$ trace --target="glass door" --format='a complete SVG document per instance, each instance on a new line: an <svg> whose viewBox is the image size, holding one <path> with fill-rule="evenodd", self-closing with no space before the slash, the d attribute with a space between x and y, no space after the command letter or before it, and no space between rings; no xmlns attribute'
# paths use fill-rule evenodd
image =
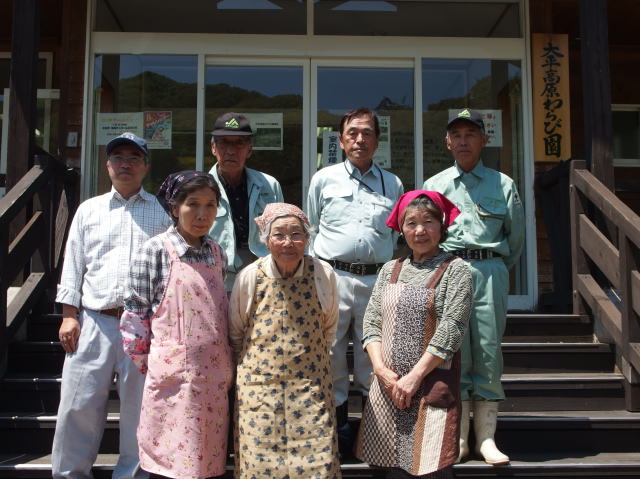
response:
<svg viewBox="0 0 640 479"><path fill-rule="evenodd" d="M223 113L231 111L245 114L250 121L255 134L252 156L248 159L246 166L266 173L277 178L281 185L285 202L302 205L303 181L303 159L307 153L305 145L304 92L305 62L299 61L280 63L258 61L238 63L223 59L208 58L205 73L205 127L204 165L207 172L215 162L210 148L211 132L215 119Z"/></svg>
<svg viewBox="0 0 640 479"><path fill-rule="evenodd" d="M406 192L415 188L414 102L414 69L413 62L339 63L326 61L312 61L312 97L315 103L312 107L312 128L317 134L317 141L312 142L312 172L334 162L342 161L342 150L333 148L341 119L345 112L363 106L369 108L377 114L380 120L381 132L378 149L374 158L377 165L397 175L402 181Z"/></svg>

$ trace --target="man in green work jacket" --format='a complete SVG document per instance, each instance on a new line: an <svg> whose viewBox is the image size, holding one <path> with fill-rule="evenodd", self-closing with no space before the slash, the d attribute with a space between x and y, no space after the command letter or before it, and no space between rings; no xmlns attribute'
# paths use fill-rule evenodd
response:
<svg viewBox="0 0 640 479"><path fill-rule="evenodd" d="M447 230L447 238L441 247L467 261L472 272L474 287L474 306L468 332L463 343L461 379L462 413L459 461L469 454L468 435L471 410L473 413L477 452L487 463L497 465L509 463L509 458L496 447L494 440L499 402L505 398L501 383L502 363L501 340L505 329L509 283L508 269L514 265L522 251L524 239L524 218L523 207L513 180L507 176L483 165L481 151L488 141L481 113L465 108L450 115L445 141L455 160L455 165L426 180L422 189L441 192L458 207L461 213Z"/></svg>

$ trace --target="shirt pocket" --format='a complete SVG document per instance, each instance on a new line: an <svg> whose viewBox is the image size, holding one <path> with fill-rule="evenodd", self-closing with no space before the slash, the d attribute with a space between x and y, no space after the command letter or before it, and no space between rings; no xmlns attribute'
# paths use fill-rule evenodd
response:
<svg viewBox="0 0 640 479"><path fill-rule="evenodd" d="M371 201L372 211L371 210L372 218L372 225L377 232L383 234L390 233L391 229L385 224L395 204L393 200L380 195L375 195Z"/></svg>
<svg viewBox="0 0 640 479"><path fill-rule="evenodd" d="M493 201L481 201L476 204L476 209L478 232L477 241L483 243L493 243L501 240L503 224L507 211L506 204Z"/></svg>
<svg viewBox="0 0 640 479"><path fill-rule="evenodd" d="M353 202L353 193L351 188L331 185L326 187L323 193L324 202L321 215L321 221L332 226L337 226L345 224L349 222L351 216L348 211Z"/></svg>

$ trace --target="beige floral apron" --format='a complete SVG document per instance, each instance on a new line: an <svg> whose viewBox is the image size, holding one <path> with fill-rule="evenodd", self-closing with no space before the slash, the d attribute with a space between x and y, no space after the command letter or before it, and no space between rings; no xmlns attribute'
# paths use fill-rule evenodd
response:
<svg viewBox="0 0 640 479"><path fill-rule="evenodd" d="M321 320L321 306L316 290L313 259L305 256L303 276L284 279L268 277L265 271L265 259L261 259L256 274L256 288L252 306L252 314L247 330L237 371L236 444L235 478L299 479L320 478L334 479L340 477L329 355L330 343L324 336Z"/></svg>

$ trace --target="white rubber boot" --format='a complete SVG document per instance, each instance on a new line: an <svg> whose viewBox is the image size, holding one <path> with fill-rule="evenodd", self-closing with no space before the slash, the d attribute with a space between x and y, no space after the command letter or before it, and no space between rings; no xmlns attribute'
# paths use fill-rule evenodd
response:
<svg viewBox="0 0 640 479"><path fill-rule="evenodd" d="M470 416L472 405L472 401L462 401L461 414L460 434L459 447L459 453L457 461L458 463L468 456L470 451L468 438L470 425Z"/></svg>
<svg viewBox="0 0 640 479"><path fill-rule="evenodd" d="M488 401L474 401L474 428L476 440L476 452L483 457L486 463L493 465L503 465L509 463L509 457L502 453L497 447L495 443L494 438L497 422L498 402Z"/></svg>

